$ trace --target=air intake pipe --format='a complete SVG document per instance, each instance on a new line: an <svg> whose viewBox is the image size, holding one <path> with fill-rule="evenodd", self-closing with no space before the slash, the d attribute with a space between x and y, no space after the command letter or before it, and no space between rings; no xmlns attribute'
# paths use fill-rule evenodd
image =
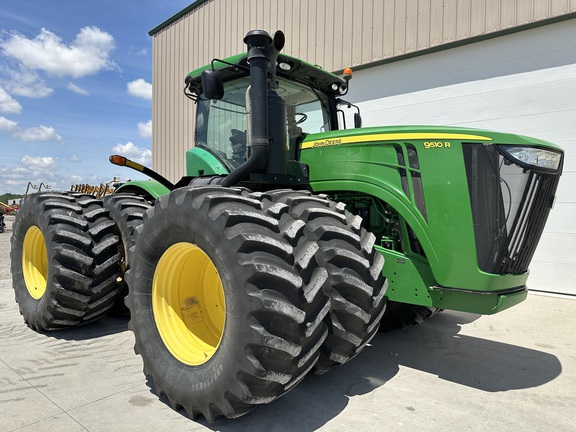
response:
<svg viewBox="0 0 576 432"><path fill-rule="evenodd" d="M251 173L286 174L286 137L285 124L286 120L285 105L282 99L275 91L276 83L276 59L285 42L284 34L280 31L275 32L273 39L267 32L260 30L254 30L247 33L243 41L247 44L247 59L250 69L250 97L251 101L250 132L248 138L248 159L220 182L221 186L233 186L237 184Z"/></svg>

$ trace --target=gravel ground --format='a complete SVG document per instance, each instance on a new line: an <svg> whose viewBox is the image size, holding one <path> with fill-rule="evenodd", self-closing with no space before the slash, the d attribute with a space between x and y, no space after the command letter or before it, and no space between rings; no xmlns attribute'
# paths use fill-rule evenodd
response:
<svg viewBox="0 0 576 432"><path fill-rule="evenodd" d="M5 216L6 231L4 233L0 233L0 280L10 279L10 239L12 232L12 225L16 216Z"/></svg>

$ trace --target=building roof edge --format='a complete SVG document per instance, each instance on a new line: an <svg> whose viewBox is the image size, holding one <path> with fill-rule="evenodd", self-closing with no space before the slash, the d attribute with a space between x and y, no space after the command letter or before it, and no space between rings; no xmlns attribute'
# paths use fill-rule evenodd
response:
<svg viewBox="0 0 576 432"><path fill-rule="evenodd" d="M185 8L163 22L148 32L149 36L153 36L162 30L181 18L200 6L205 3L211 0L195 0L194 2Z"/></svg>

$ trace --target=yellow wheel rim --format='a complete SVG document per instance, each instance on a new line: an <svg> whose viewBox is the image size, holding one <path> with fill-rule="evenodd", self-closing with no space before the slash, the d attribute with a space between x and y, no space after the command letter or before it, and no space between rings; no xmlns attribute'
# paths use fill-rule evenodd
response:
<svg viewBox="0 0 576 432"><path fill-rule="evenodd" d="M199 247L190 243L177 243L166 250L159 260L154 273L152 289L152 308L155 322L162 340L172 355L181 362L188 365L200 365L208 361L215 353L222 339L225 322L225 298L222 283L217 270L212 261Z"/></svg>
<svg viewBox="0 0 576 432"><path fill-rule="evenodd" d="M37 300L43 297L46 289L48 270L48 264L46 247L44 237L40 229L36 226L33 226L28 229L24 238L22 258L22 267L25 284L31 297Z"/></svg>

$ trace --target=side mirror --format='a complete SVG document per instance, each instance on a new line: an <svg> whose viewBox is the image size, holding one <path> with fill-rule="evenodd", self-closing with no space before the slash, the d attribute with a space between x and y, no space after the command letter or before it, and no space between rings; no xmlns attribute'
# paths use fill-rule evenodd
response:
<svg viewBox="0 0 576 432"><path fill-rule="evenodd" d="M204 96L208 99L214 99L221 100L224 95L224 88L222 76L219 70L206 69L202 72L201 77L201 82Z"/></svg>
<svg viewBox="0 0 576 432"><path fill-rule="evenodd" d="M361 128L362 126L362 119L360 113L354 113L354 127L357 128Z"/></svg>

